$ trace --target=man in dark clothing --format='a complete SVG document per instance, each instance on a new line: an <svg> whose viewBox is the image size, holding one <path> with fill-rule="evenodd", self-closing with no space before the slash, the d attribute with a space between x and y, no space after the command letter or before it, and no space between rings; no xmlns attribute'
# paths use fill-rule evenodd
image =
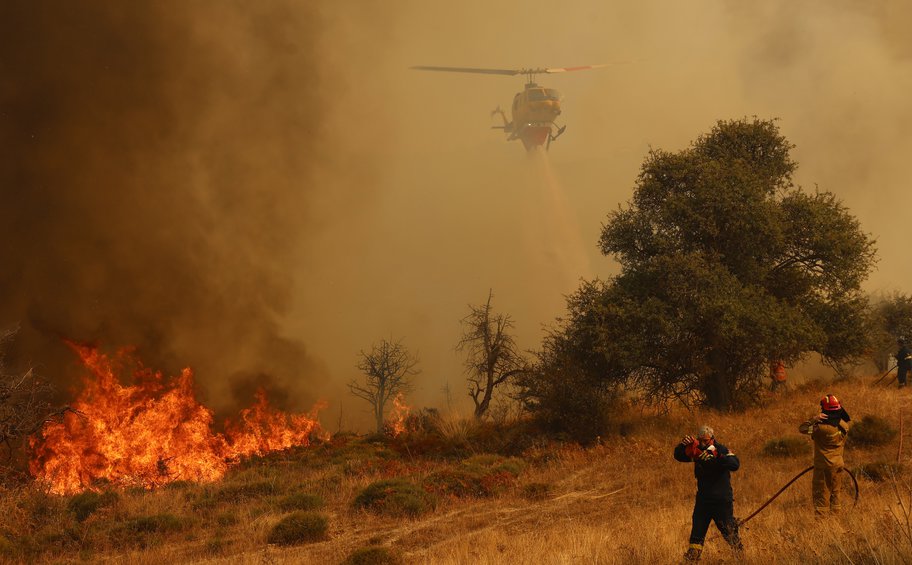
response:
<svg viewBox="0 0 912 565"><path fill-rule="evenodd" d="M706 534L711 521L715 523L725 539L735 551L741 551L742 547L738 529L738 523L733 514L733 492L730 480L730 473L739 469L740 463L736 455L725 446L714 441L713 429L705 425L700 430L697 437L685 436L674 450L674 456L677 461L687 463L694 462L694 475L697 480L697 493L692 518L692 528L689 541L689 547L684 556L685 560L692 561L699 560Z"/></svg>
<svg viewBox="0 0 912 565"><path fill-rule="evenodd" d="M912 352L907 346L904 339L898 339L899 352L896 354L897 364L897 373L898 385L900 388L906 386L908 372L912 369Z"/></svg>

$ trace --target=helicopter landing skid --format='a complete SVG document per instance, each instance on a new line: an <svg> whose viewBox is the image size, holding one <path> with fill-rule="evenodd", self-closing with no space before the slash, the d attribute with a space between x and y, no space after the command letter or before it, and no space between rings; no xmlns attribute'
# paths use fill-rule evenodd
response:
<svg viewBox="0 0 912 565"><path fill-rule="evenodd" d="M558 128L556 134L551 134L549 131L548 140L546 146L546 150L549 149L551 142L557 139L566 129L566 125Z"/></svg>

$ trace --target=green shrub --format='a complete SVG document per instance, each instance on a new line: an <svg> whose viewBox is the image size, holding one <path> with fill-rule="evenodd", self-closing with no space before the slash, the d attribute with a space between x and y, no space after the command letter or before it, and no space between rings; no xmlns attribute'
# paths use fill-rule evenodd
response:
<svg viewBox="0 0 912 565"><path fill-rule="evenodd" d="M385 547L375 546L370 547L365 547L358 549L348 556L342 563L342 565L400 565L404 562L397 553Z"/></svg>
<svg viewBox="0 0 912 565"><path fill-rule="evenodd" d="M488 497L493 495L492 491L483 480L484 475L480 473L458 468L449 468L436 471L427 476L423 482L423 486L429 491L441 495L460 498L469 497Z"/></svg>
<svg viewBox="0 0 912 565"><path fill-rule="evenodd" d="M891 480L903 474L904 470L904 465L884 462L865 463L853 470L857 478L865 478L874 482L881 482Z"/></svg>
<svg viewBox="0 0 912 565"><path fill-rule="evenodd" d="M550 484L534 482L536 483L530 483L523 486L521 492L524 499L531 500L542 500L546 498L551 494L552 488Z"/></svg>
<svg viewBox="0 0 912 565"><path fill-rule="evenodd" d="M302 511L292 513L284 518L272 528L267 538L268 543L286 546L318 541L325 539L328 529L328 519L324 515L314 512L306 512Z"/></svg>
<svg viewBox="0 0 912 565"><path fill-rule="evenodd" d="M281 510L288 512L298 510L315 510L321 508L324 504L323 499L318 495L300 492L290 494L279 500L278 505Z"/></svg>
<svg viewBox="0 0 912 565"><path fill-rule="evenodd" d="M110 538L116 544L121 544L127 546L136 546L143 548L160 543L160 537L182 531L187 527L188 522L172 514L162 514L134 517L113 526L110 531Z"/></svg>
<svg viewBox="0 0 912 565"><path fill-rule="evenodd" d="M430 494L411 483L402 479L392 479L375 482L367 486L353 501L353 507L367 510L374 513L392 516L405 516L414 517L433 509L434 499Z"/></svg>
<svg viewBox="0 0 912 565"><path fill-rule="evenodd" d="M119 500L119 496L116 492L110 491L99 493L92 491L86 491L72 497L67 504L67 508L80 523L85 520L92 514L101 508L113 505Z"/></svg>
<svg viewBox="0 0 912 565"><path fill-rule="evenodd" d="M848 440L851 445L868 446L876 446L883 445L891 441L897 434L897 430L891 427L888 421L878 416L870 415L865 415L862 420L853 426L848 435Z"/></svg>
<svg viewBox="0 0 912 565"><path fill-rule="evenodd" d="M493 496L513 484L525 465L521 460L514 458L505 458L501 456L492 454L475 455L467 459L454 468L445 468L430 474L424 481L423 485L425 489L440 495L451 496L459 498L468 497L488 497Z"/></svg>
<svg viewBox="0 0 912 565"><path fill-rule="evenodd" d="M806 437L784 437L786 438L772 439L767 441L762 450L763 455L773 457L780 457L784 458L805 455L812 451L812 446Z"/></svg>

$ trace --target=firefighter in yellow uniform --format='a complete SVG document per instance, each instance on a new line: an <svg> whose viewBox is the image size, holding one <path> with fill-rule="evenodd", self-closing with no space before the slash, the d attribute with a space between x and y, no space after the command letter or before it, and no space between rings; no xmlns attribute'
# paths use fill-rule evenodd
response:
<svg viewBox="0 0 912 565"><path fill-rule="evenodd" d="M812 485L813 499L816 515L821 516L828 512L837 513L841 510L839 473L845 465L843 457L844 446L851 423L849 415L842 407L838 399L833 395L826 395L820 400L821 413L800 425L799 432L810 435L814 443L814 467Z"/></svg>

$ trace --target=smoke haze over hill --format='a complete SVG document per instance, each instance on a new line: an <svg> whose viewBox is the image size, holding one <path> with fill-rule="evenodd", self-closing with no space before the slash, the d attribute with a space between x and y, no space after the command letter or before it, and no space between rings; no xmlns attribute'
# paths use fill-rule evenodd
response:
<svg viewBox="0 0 912 565"><path fill-rule="evenodd" d="M343 385L355 375L356 354L382 338L400 338L422 358L415 403L440 406L447 382L458 399L463 387L461 359L454 353L461 318L493 288L495 308L514 317L520 347L534 349L580 277L610 276L617 267L595 248L602 220L630 197L639 166L650 147L679 150L721 118L778 117L782 132L794 145L800 185L836 192L878 242L880 262L866 289L910 291L907 155L912 154L912 40L904 28L912 9L900 1L717 3L465 2L335 3L265 2L54 3L8 1L0 10L0 148L0 323L21 322L15 360L36 363L60 384L71 382L73 359L58 337L101 342L109 348L135 344L148 364L174 372L184 364L195 367L204 394L221 409L247 402L255 385L269 382L280 400L300 409L322 396L353 425L365 415ZM612 63L605 69L538 78L563 93L565 134L552 147L543 169L515 143L506 143L488 113L523 87L518 78L409 71L412 64L509 68Z"/></svg>

